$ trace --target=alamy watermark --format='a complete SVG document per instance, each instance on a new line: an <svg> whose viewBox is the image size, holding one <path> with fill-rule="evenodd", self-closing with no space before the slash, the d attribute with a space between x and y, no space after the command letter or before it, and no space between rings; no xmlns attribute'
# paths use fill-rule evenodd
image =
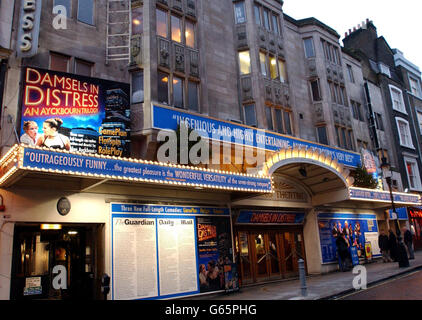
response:
<svg viewBox="0 0 422 320"><path fill-rule="evenodd" d="M55 30L66 30L67 28L67 10L65 6L61 5L58 5L53 7L53 14L55 14L55 16L53 19L52 25Z"/></svg>
<svg viewBox="0 0 422 320"><path fill-rule="evenodd" d="M358 275L353 278L353 282L352 282L354 290L366 290L367 288L367 271L365 266L358 265L353 268L353 274Z"/></svg>

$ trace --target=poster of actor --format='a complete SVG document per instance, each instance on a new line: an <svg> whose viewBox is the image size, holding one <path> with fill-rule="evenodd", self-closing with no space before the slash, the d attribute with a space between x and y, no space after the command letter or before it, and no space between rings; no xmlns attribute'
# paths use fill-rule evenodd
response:
<svg viewBox="0 0 422 320"><path fill-rule="evenodd" d="M200 292L215 291L225 289L225 265L232 265L232 245L230 233L230 220L226 218L197 218L198 246L198 267L199 265L198 275L200 287Z"/></svg>
<svg viewBox="0 0 422 320"><path fill-rule="evenodd" d="M20 142L25 144L77 152L124 157L130 157L130 103L129 96L130 88L128 84L30 67L25 67L24 73L22 96L21 133Z"/></svg>

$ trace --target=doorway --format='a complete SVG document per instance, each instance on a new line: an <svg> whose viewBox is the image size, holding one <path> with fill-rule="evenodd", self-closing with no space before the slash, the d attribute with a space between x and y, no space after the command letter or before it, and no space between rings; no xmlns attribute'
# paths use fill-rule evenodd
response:
<svg viewBox="0 0 422 320"><path fill-rule="evenodd" d="M90 300L99 298L101 272L103 268L102 255L99 250L103 233L103 225L97 224L89 225L77 224L47 224L31 224L15 225L13 252L11 290L10 299L15 300L49 299L53 300L80 299Z"/></svg>
<svg viewBox="0 0 422 320"><path fill-rule="evenodd" d="M236 247L242 284L247 284L297 277L299 273L298 260L303 258L306 267L305 250L303 240L303 234L301 229L290 229L285 231L277 230L238 230L236 234Z"/></svg>

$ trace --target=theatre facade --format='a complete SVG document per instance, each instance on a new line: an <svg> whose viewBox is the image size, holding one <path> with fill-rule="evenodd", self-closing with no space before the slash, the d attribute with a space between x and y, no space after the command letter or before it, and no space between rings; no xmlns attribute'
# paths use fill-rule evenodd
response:
<svg viewBox="0 0 422 320"><path fill-rule="evenodd" d="M368 246L374 258L380 254L377 242L379 231L388 227L390 217L385 214L391 204L389 192L355 188L349 171L361 161L358 154L248 127L184 112L179 118L198 124L205 121L209 124L202 127L227 128L226 132L242 132L251 135L250 146L257 148L260 140L278 145L264 163L252 174L240 173L74 151L16 145L0 160L1 172L0 184L2 200L1 245L1 266L8 277L1 279L0 298L5 299L72 298L79 297L102 299L101 280L106 274L110 277L110 292L107 299L165 299L232 290L239 286L298 276L298 260L303 259L308 274L321 274L338 268L333 230L341 229L355 235L356 255L362 258ZM152 115L155 129L173 129L174 122L165 119L178 119L174 110L164 106L152 105L157 112ZM419 195L394 193L394 201L401 206L420 206ZM235 143L222 135L225 142Z"/></svg>

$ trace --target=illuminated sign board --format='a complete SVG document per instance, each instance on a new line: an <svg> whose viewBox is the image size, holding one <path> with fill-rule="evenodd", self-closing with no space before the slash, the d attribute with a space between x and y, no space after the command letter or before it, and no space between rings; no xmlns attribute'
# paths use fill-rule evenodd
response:
<svg viewBox="0 0 422 320"><path fill-rule="evenodd" d="M22 111L21 142L26 144L57 148L86 153L92 153L120 157L130 157L130 88L128 84L87 77L35 68L28 67L24 69ZM28 138L29 133L25 131L24 123L31 121L35 122L38 128L37 136L32 140Z"/></svg>
<svg viewBox="0 0 422 320"><path fill-rule="evenodd" d="M318 144L296 138L241 125L229 122L219 120L203 116L196 115L182 111L154 105L152 107L152 119L153 127L157 129L165 129L176 130L179 124L184 123L190 128L197 131L201 135L217 141L232 143L273 151L277 151L284 148L294 147L317 150L331 156L340 163L352 167L357 167L361 162L361 158L360 154L355 153Z"/></svg>
<svg viewBox="0 0 422 320"><path fill-rule="evenodd" d="M267 211L255 211L241 210L237 219L237 224L303 224L305 215L305 213L289 212Z"/></svg>
<svg viewBox="0 0 422 320"><path fill-rule="evenodd" d="M391 202L390 193L386 192L368 189L349 188L350 195L350 199L357 200L377 201L380 202ZM393 193L394 201L395 203L410 204L420 204L420 197L417 195L397 193Z"/></svg>
<svg viewBox="0 0 422 320"><path fill-rule="evenodd" d="M218 171L196 168L185 167L168 164L153 163L148 161L130 159L126 160L116 158L92 156L27 147L23 150L22 169L28 168L45 172L52 172L73 175L79 175L131 181L140 182L147 182L159 184L167 184L179 186L188 186L204 188L209 188L239 191L245 191L265 193L271 192L272 188L272 183L270 177L264 177L240 174L228 173Z"/></svg>

